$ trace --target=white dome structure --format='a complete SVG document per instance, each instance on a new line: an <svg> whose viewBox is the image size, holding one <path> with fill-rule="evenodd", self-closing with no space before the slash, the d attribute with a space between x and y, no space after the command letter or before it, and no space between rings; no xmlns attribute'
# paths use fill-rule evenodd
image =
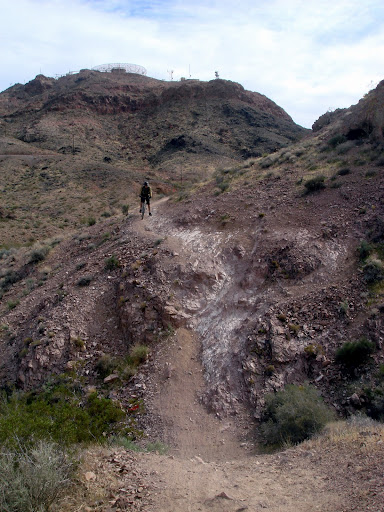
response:
<svg viewBox="0 0 384 512"><path fill-rule="evenodd" d="M109 64L104 64L93 67L92 70L96 71L114 73L133 73L146 76L147 70L143 67L139 65L128 63L107 63Z"/></svg>

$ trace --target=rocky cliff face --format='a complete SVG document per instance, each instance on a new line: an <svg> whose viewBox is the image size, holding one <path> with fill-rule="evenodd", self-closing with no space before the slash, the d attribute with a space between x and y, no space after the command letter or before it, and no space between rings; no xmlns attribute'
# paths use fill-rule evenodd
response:
<svg viewBox="0 0 384 512"><path fill-rule="evenodd" d="M313 125L313 130L316 132L328 126L332 135L343 135L347 141L370 141L382 144L384 139L384 81L381 81L376 88L372 90L361 99L358 104L354 105L347 109L338 109L333 112L328 112L321 116Z"/></svg>

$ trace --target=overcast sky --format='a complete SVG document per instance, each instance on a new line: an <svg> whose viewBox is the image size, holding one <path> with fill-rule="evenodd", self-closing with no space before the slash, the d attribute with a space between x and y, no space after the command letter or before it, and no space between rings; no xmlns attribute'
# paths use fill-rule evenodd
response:
<svg viewBox="0 0 384 512"><path fill-rule="evenodd" d="M172 69L174 81L186 76L208 81L215 78L215 71L223 78L241 83L246 89L263 94L277 103L300 125L310 127L317 118L328 110L352 106L384 77L384 0L16 0L0 0L1 23L0 92L17 83L26 83L40 73L52 77L106 63L134 63L146 68L148 76L169 81Z"/></svg>

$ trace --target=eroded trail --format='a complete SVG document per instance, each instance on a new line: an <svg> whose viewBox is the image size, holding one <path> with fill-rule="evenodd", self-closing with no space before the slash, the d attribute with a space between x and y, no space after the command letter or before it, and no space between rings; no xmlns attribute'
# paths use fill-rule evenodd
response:
<svg viewBox="0 0 384 512"><path fill-rule="evenodd" d="M254 427L251 414L242 400L239 372L235 355L242 347L232 338L246 316L241 308L227 308L226 303L249 300L237 285L234 273L229 270L220 254L221 241L219 235L214 235L204 241L200 233L172 229L164 217L156 219L157 205L153 218L135 223L137 228L142 234L153 232L164 238L173 257L169 271L177 266L179 274L191 278L185 280L185 288L176 292L187 321L184 327L180 327L170 341L161 345L149 383L151 399L147 405L150 412L160 421L163 440L169 447L168 455L142 454L138 456L139 468L146 477L151 493L152 505L144 509L149 512L218 511L223 512L268 510L272 512L309 512L319 510L333 512L344 510L345 497L327 482L320 467L314 463L313 454L295 451L288 455L257 455L251 441ZM203 402L214 405L214 413L209 413ZM236 414L227 414L232 405ZM220 402L226 413L221 414ZM205 400L208 395L213 401Z"/></svg>

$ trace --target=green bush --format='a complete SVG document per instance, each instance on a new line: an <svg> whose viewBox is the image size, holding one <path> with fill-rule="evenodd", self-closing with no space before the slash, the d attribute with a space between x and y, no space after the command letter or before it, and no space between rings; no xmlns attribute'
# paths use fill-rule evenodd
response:
<svg viewBox="0 0 384 512"><path fill-rule="evenodd" d="M129 354L133 364L137 366L141 364L147 360L149 351L148 347L144 345L137 344L132 347Z"/></svg>
<svg viewBox="0 0 384 512"><path fill-rule="evenodd" d="M9 290L12 286L14 284L18 282L22 279L22 275L18 272L16 272L12 270L8 270L2 278L1 277L0 284L0 288L4 290L5 291Z"/></svg>
<svg viewBox="0 0 384 512"><path fill-rule="evenodd" d="M106 259L105 262L105 269L108 270L113 270L119 267L120 267L120 263L118 259L115 255L112 255L112 256Z"/></svg>
<svg viewBox="0 0 384 512"><path fill-rule="evenodd" d="M324 185L325 178L323 175L319 175L306 181L304 185L306 189L306 193L313 193L313 192L321 190L325 188L325 183Z"/></svg>
<svg viewBox="0 0 384 512"><path fill-rule="evenodd" d="M383 265L381 261L376 259L372 259L366 263L363 268L363 277L364 281L368 284L372 284L380 282L384 279L384 270Z"/></svg>
<svg viewBox="0 0 384 512"><path fill-rule="evenodd" d="M333 148L335 148L339 145L345 143L347 140L348 139L344 136L346 135L339 134L334 136L328 141L328 145Z"/></svg>
<svg viewBox="0 0 384 512"><path fill-rule="evenodd" d="M17 449L2 448L0 452L0 510L4 512L42 512L49 511L52 504L62 497L71 482L75 467L65 452L57 445L51 442L41 441L29 449L20 444Z"/></svg>
<svg viewBox="0 0 384 512"><path fill-rule="evenodd" d="M343 168L339 170L337 174L340 176L344 176L350 174L351 172L350 168Z"/></svg>
<svg viewBox="0 0 384 512"><path fill-rule="evenodd" d="M344 366L348 369L352 369L356 368L361 365L366 363L370 358L375 348L374 344L365 338L359 340L354 342L347 342L342 345L336 352L335 357L335 361L340 364Z"/></svg>
<svg viewBox="0 0 384 512"><path fill-rule="evenodd" d="M384 382L380 382L373 385L369 388L364 388L365 407L365 411L368 416L376 420L383 422L384 420Z"/></svg>
<svg viewBox="0 0 384 512"><path fill-rule="evenodd" d="M37 245L33 249L30 253L28 259L28 263L35 264L39 263L45 259L49 251L49 247Z"/></svg>
<svg viewBox="0 0 384 512"><path fill-rule="evenodd" d="M79 279L77 282L77 286L78 286L82 287L89 286L92 281L93 277L94 276L89 275L85 275L80 278Z"/></svg>
<svg viewBox="0 0 384 512"><path fill-rule="evenodd" d="M119 364L119 362L117 358L112 356L108 354L105 354L99 358L96 364L96 370L100 377L104 378L113 373L114 373L117 368Z"/></svg>
<svg viewBox="0 0 384 512"><path fill-rule="evenodd" d="M106 435L120 432L124 427L122 422L125 417L125 413L109 399L99 397L94 393L86 397L78 390L69 386L59 385L42 392L34 392L23 394L15 394L8 398L4 398L0 403L0 445L6 442L17 445L19 441L30 444L31 439L44 439L48 438L66 445L82 442L103 441Z"/></svg>
<svg viewBox="0 0 384 512"><path fill-rule="evenodd" d="M360 244L357 250L358 250L358 252L360 260L364 261L371 253L373 249L372 245L367 242L368 241L363 240Z"/></svg>
<svg viewBox="0 0 384 512"><path fill-rule="evenodd" d="M295 385L288 385L285 389L274 394L267 395L266 400L266 406L264 420L261 426L261 431L266 443L273 445L282 445L285 443L295 444L303 441L309 438L319 431L330 421L334 420L334 415L321 398L316 388L306 385L299 386Z"/></svg>

